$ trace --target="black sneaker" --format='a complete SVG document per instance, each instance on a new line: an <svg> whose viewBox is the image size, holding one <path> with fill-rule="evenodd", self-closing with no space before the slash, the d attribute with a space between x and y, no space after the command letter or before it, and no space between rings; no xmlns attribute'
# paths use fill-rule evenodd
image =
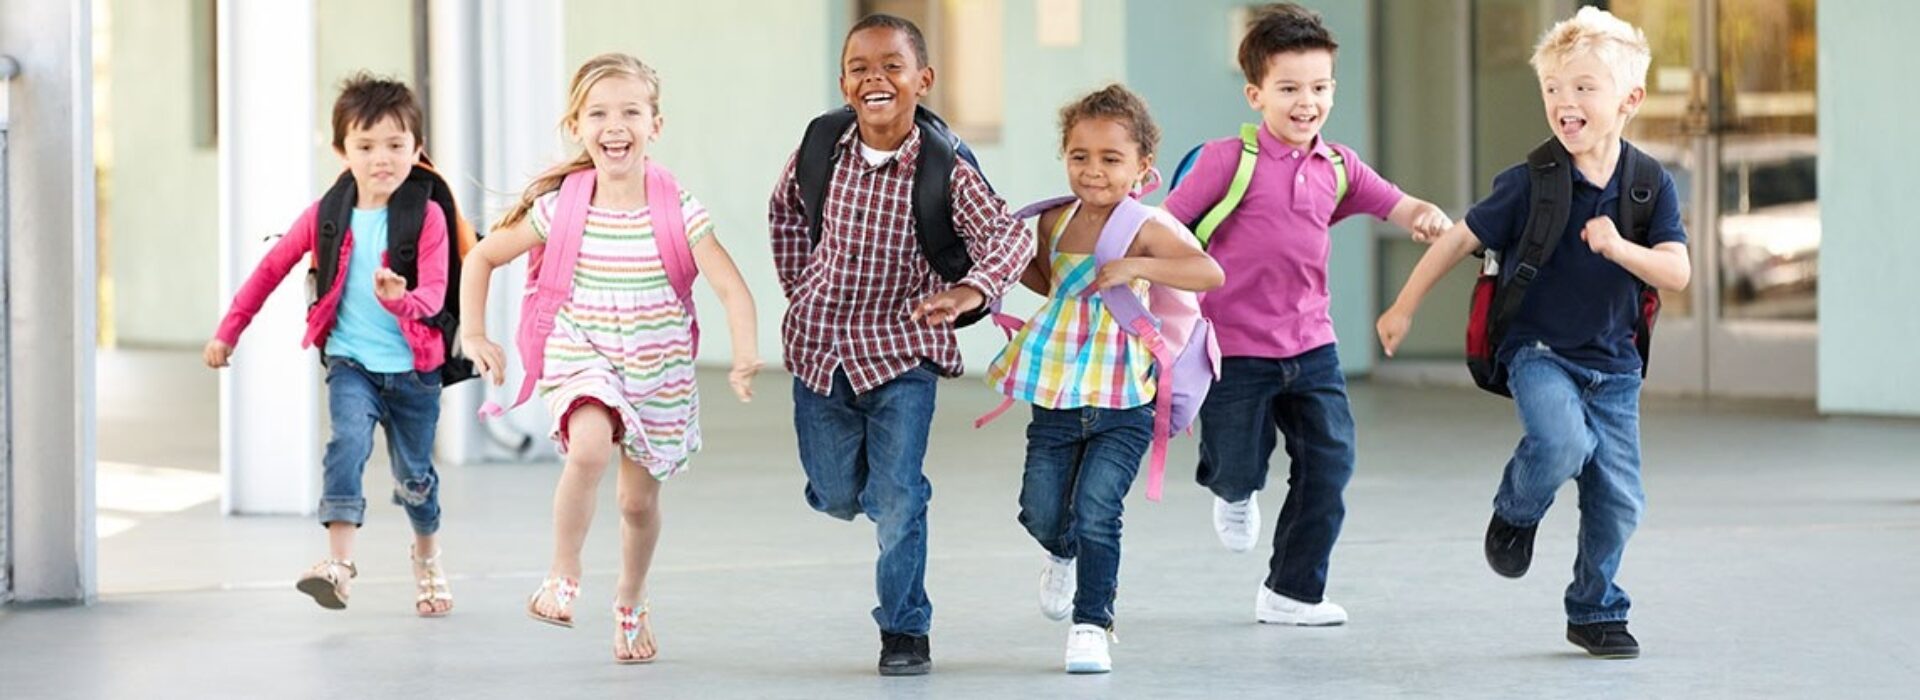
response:
<svg viewBox="0 0 1920 700"><path fill-rule="evenodd" d="M1605 659L1630 659L1638 657L1640 652L1638 642L1628 631L1626 621L1583 624L1567 624L1567 640L1584 649L1592 656Z"/></svg>
<svg viewBox="0 0 1920 700"><path fill-rule="evenodd" d="M923 675L929 673L931 665L929 637L921 635L898 634L882 632L882 648L878 665L878 670L881 676L902 676Z"/></svg>
<svg viewBox="0 0 1920 700"><path fill-rule="evenodd" d="M1485 556L1491 568L1499 575L1510 578L1520 578L1528 571L1533 554L1533 545L1537 525L1523 527L1510 524L1496 514L1491 519L1485 537Z"/></svg>

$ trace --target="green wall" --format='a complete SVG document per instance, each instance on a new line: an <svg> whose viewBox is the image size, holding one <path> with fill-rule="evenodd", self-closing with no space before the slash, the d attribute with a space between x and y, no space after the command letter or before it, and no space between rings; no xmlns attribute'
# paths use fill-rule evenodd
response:
<svg viewBox="0 0 1920 700"><path fill-rule="evenodd" d="M1920 187L1914 164L1920 160L1920 144L1904 136L1920 101L1915 95L1910 29L1920 26L1920 3L1897 0L1828 0L1818 5L1818 101L1821 148L1819 166L1822 234L1819 277L1818 406L1823 413L1920 415L1920 362L1914 359L1920 343L1920 314L1912 305L1920 296L1920 228L1900 212Z"/></svg>

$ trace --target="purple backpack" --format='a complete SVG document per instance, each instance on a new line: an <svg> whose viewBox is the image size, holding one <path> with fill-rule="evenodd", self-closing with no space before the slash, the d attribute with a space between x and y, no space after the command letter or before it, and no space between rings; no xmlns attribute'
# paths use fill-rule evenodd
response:
<svg viewBox="0 0 1920 700"><path fill-rule="evenodd" d="M1106 308L1124 330L1139 339L1155 358L1156 387L1154 436L1146 492L1147 499L1157 501L1161 498L1168 442L1172 434L1188 430L1219 373L1219 351L1211 323L1200 314L1200 294L1151 284L1146 305L1127 288L1100 290ZM1155 219L1183 233L1187 228L1168 213L1128 197L1119 204L1104 225L1095 246L1094 256L1097 267L1126 256L1143 225ZM1026 219L1075 200L1069 195L1028 204L1013 215L1017 219ZM1019 319L995 311L994 321L1010 335L1024 325ZM1012 404L1010 399L975 423L977 427L993 420Z"/></svg>

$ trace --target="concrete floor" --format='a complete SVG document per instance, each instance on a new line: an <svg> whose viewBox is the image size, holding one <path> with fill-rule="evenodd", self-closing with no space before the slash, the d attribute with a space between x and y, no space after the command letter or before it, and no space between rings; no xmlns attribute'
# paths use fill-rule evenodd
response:
<svg viewBox="0 0 1920 700"><path fill-rule="evenodd" d="M1041 553L1014 520L1024 420L1018 413L978 432L968 422L996 400L971 379L944 383L928 469L935 488L928 581L935 611L933 676L882 680L872 672L879 642L871 621L873 528L814 515L801 499L784 374L760 379L761 401L743 407L725 396L723 376L707 376L706 452L665 490L666 531L650 585L663 659L649 668L610 664L609 591L618 559L609 488L590 545L577 630L530 623L520 611L547 564L553 464L445 465L445 548L458 612L440 621L412 617L404 515L383 501L371 507L358 558L362 572L350 610L325 612L291 589L291 580L325 551L321 529L303 518L223 518L202 491L214 458L213 379L187 355L119 354L102 362L101 454L103 491L130 478L148 494L174 488L179 509L102 510L123 522L100 545L101 602L91 607L16 607L0 611L0 698L303 697L748 697L1913 697L1920 686L1920 458L1920 423L1812 417L1803 407L1648 400L1644 420L1648 512L1622 570L1645 655L1636 661L1595 662L1564 641L1560 598L1573 558L1574 511L1570 490L1543 526L1535 570L1519 582L1498 578L1482 562L1478 544L1500 467L1518 435L1509 404L1468 390L1355 384L1360 463L1328 593L1353 615L1346 628L1298 629L1254 625L1250 610L1267 554L1229 554L1213 539L1207 493L1191 484L1192 441L1178 440L1164 503L1130 502L1112 675L1070 678L1059 671L1066 627L1040 617L1034 602ZM382 476L367 479L370 495L391 488Z"/></svg>

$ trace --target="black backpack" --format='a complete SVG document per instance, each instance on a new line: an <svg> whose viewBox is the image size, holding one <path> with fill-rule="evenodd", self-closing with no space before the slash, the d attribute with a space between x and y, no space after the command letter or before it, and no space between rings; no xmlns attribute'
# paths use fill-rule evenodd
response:
<svg viewBox="0 0 1920 700"><path fill-rule="evenodd" d="M450 187L430 166L416 164L388 202L388 267L405 279L409 290L418 287L418 239L426 217L428 200L438 204L446 218L448 269L445 300L439 312L421 322L440 331L446 361L439 369L443 388L478 375L471 361L456 352L457 331L460 317L459 294L462 259L462 240L469 229L459 217ZM357 187L351 172L344 172L320 200L313 263L308 273L312 299L316 302L327 295L339 272L341 250L353 209L357 201Z"/></svg>
<svg viewBox="0 0 1920 700"><path fill-rule="evenodd" d="M1467 363L1477 386L1492 393L1512 397L1507 384L1507 368L1497 359L1500 346L1531 285L1562 238L1571 215L1572 165L1570 154L1557 139L1549 138L1528 155L1532 202L1523 236L1515 249L1513 274L1504 276L1499 269L1483 270L1473 289L1467 331ZM1615 219L1623 239L1646 246L1655 198L1660 188L1662 165L1651 156L1628 143L1620 181L1626 183ZM1647 372L1652 331L1662 304L1657 290L1638 279L1639 309L1633 329L1635 345L1642 362L1642 377Z"/></svg>
<svg viewBox="0 0 1920 700"><path fill-rule="evenodd" d="M959 139L939 116L923 106L916 107L915 122L922 132L915 177L912 212L920 247L931 268L947 283L957 283L970 272L974 262L952 224L951 175L958 156L980 171L972 150ZM817 247L822 233L823 206L839 152L838 141L857 118L851 107L842 107L822 113L809 123L799 149L795 169L810 242ZM956 319L955 327L968 326L989 314L987 304Z"/></svg>

